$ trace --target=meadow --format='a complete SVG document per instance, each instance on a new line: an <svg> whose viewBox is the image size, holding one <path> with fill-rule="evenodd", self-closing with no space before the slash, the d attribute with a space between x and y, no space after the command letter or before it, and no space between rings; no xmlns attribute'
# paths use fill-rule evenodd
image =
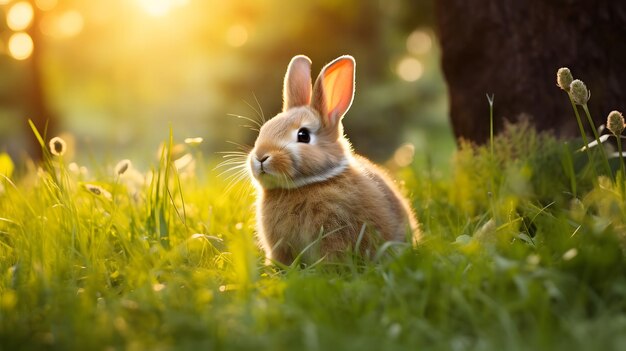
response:
<svg viewBox="0 0 626 351"><path fill-rule="evenodd" d="M373 258L348 255L344 261L286 266L266 265L254 239L254 192L246 178L233 183L212 159L200 153L196 140L179 141L170 136L151 170L140 172L126 159L116 164L83 166L64 161L64 141L55 138L48 146L41 137L44 161L17 173L7 155L0 156L2 176L0 198L0 349L183 350L187 349L358 350L444 349L449 350L562 350L623 349L626 345L626 206L623 177L616 157L607 162L598 146L581 152L582 140L560 141L523 123L511 124L484 147L463 143L453 157L449 174L417 162L395 173L412 200L425 236L420 244L383 245ZM606 164L613 170L604 174Z"/></svg>

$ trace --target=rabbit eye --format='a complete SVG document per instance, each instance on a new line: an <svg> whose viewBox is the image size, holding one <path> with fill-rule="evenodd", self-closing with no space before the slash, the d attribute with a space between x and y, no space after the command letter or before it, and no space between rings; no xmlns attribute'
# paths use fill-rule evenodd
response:
<svg viewBox="0 0 626 351"><path fill-rule="evenodd" d="M298 131L297 136L297 141L300 142L305 143L309 143L311 139L310 132L307 128L302 128Z"/></svg>

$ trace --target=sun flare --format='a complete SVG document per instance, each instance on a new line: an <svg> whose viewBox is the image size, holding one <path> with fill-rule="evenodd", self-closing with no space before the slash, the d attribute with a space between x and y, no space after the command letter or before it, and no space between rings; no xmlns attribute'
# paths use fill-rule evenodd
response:
<svg viewBox="0 0 626 351"><path fill-rule="evenodd" d="M187 4L188 0L137 0L139 6L149 15L153 17L163 17L169 14L172 9L183 6Z"/></svg>

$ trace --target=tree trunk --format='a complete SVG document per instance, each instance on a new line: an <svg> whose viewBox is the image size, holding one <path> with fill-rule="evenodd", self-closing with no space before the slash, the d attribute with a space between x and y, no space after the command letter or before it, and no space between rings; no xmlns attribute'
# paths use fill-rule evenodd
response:
<svg viewBox="0 0 626 351"><path fill-rule="evenodd" d="M483 143L489 138L489 109L485 93L495 93L494 122L496 130L501 129L505 120L514 121L526 114L539 130L553 130L558 136L570 137L579 135L575 118L566 94L556 86L556 73L559 67L570 67L575 79L582 79L593 94L588 104L596 126L605 123L609 111L616 109L624 112L626 104L626 2L607 0L596 1L574 0L486 0L479 2L463 0L437 0L436 5L437 28L442 50L442 67L448 84L451 120L456 137Z"/></svg>
<svg viewBox="0 0 626 351"><path fill-rule="evenodd" d="M28 32L32 39L34 44L34 48L31 57L27 59L27 78L29 81L27 87L27 105L24 110L26 119L31 119L42 136L46 133L47 140L56 130L56 121L48 106L44 91L44 85L41 70L41 54L43 42L39 24L41 17L41 12L33 1L30 2L34 10L34 18ZM29 154L35 160L41 159L42 155L41 147L34 134L29 132Z"/></svg>

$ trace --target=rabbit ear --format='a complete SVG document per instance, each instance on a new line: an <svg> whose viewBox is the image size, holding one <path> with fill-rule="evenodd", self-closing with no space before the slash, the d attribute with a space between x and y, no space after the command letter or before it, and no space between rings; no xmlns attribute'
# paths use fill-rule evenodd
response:
<svg viewBox="0 0 626 351"><path fill-rule="evenodd" d="M323 68L315 83L312 101L312 107L316 109L322 116L324 124L336 125L347 111L351 105L353 100L355 88L355 61L352 56L346 55L334 60Z"/></svg>
<svg viewBox="0 0 626 351"><path fill-rule="evenodd" d="M284 79L283 94L283 112L293 107L309 105L311 98L311 60L302 54L297 56L293 57L289 65Z"/></svg>

